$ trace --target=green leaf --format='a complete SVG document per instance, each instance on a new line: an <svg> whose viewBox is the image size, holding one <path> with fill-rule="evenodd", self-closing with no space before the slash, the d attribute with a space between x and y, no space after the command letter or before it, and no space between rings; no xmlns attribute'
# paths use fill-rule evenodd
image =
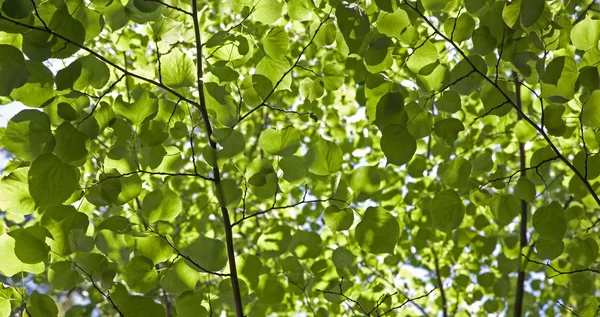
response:
<svg viewBox="0 0 600 317"><path fill-rule="evenodd" d="M305 270L300 262L295 256L289 256L281 260L281 265L283 269L284 273L288 279L288 281L297 285L305 285L305 280L304 276L305 274Z"/></svg>
<svg viewBox="0 0 600 317"><path fill-rule="evenodd" d="M344 68L337 64L329 63L323 67L323 75L322 80L324 88L329 91L333 91L339 89L344 83L346 75L344 72Z"/></svg>
<svg viewBox="0 0 600 317"><path fill-rule="evenodd" d="M330 205L324 210L323 215L323 219L325 224L333 231L339 231L348 230L352 226L354 219L353 211L347 208L341 209L334 205Z"/></svg>
<svg viewBox="0 0 600 317"><path fill-rule="evenodd" d="M306 155L306 159L308 166L310 172L319 175L329 175L339 170L342 165L342 151L338 145L331 141L321 139L311 146Z"/></svg>
<svg viewBox="0 0 600 317"><path fill-rule="evenodd" d="M31 107L43 107L53 100L55 96L54 85L54 74L42 63L29 60L25 62L25 63L29 76L28 82L24 85L18 88L13 89L10 95L13 99Z"/></svg>
<svg viewBox="0 0 600 317"><path fill-rule="evenodd" d="M18 229L9 233L15 240L15 253L18 259L24 263L34 264L47 260L50 247L46 244L45 239L50 236L48 230L42 226L38 225L35 225L30 227Z"/></svg>
<svg viewBox="0 0 600 317"><path fill-rule="evenodd" d="M434 128L434 133L439 137L445 141L448 146L453 146L455 141L456 141L460 132L465 130L463 124L460 120L453 118L445 119L439 121L435 123Z"/></svg>
<svg viewBox="0 0 600 317"><path fill-rule="evenodd" d="M452 231L458 228L461 224L465 215L465 207L458 193L453 190L447 190L436 193L430 204L430 212L434 227L440 230L448 232Z"/></svg>
<svg viewBox="0 0 600 317"><path fill-rule="evenodd" d="M195 293L190 291L183 294L177 298L175 305L177 313L177 316L184 317L208 317L209 315L208 310L203 306L201 304L203 300L203 295L199 293Z"/></svg>
<svg viewBox="0 0 600 317"><path fill-rule="evenodd" d="M282 57L286 54L288 47L289 38L287 33L284 28L280 27L273 27L262 40L262 41L266 54L275 59L278 59Z"/></svg>
<svg viewBox="0 0 600 317"><path fill-rule="evenodd" d="M520 209L520 202L518 198L513 195L509 194L495 194L490 200L490 209L496 220L499 225L504 226L512 222L519 213Z"/></svg>
<svg viewBox="0 0 600 317"><path fill-rule="evenodd" d="M45 113L35 110L23 110L14 116L8 123L6 130L2 139L2 143L5 148L15 156L26 161L32 161L40 155L51 141L50 119Z"/></svg>
<svg viewBox="0 0 600 317"><path fill-rule="evenodd" d="M588 127L595 128L600 127L600 90L594 90L582 107L581 121L583 125Z"/></svg>
<svg viewBox="0 0 600 317"><path fill-rule="evenodd" d="M534 229L538 232L540 236L546 239L556 241L560 241L565 237L567 225L564 211L561 205L558 202L554 201L546 206L537 209L533 215L532 221Z"/></svg>
<svg viewBox="0 0 600 317"><path fill-rule="evenodd" d="M51 265L48 271L48 279L53 288L58 290L67 291L75 287L81 280L79 273L75 270L75 266L69 261L62 261L60 262L56 262Z"/></svg>
<svg viewBox="0 0 600 317"><path fill-rule="evenodd" d="M400 35L411 23L406 11L400 8L399 8L391 14L384 13L378 20L377 25L376 25L379 32L388 36L389 37L394 37L400 40Z"/></svg>
<svg viewBox="0 0 600 317"><path fill-rule="evenodd" d="M534 138L536 134L536 132L535 128L528 123L523 120L521 120L515 125L514 132L517 139L520 143L524 143Z"/></svg>
<svg viewBox="0 0 600 317"><path fill-rule="evenodd" d="M422 69L437 63L439 62L439 58L438 51L434 44L428 40L418 48L414 51L407 61L407 66L412 72L416 73L420 73Z"/></svg>
<svg viewBox="0 0 600 317"><path fill-rule="evenodd" d="M125 11L125 9L120 1L111 1L109 6L104 8L104 16L108 25L112 30L112 31L116 31L122 28L126 25L129 20L129 18Z"/></svg>
<svg viewBox="0 0 600 317"><path fill-rule="evenodd" d="M339 1L336 7L335 14L338 27L351 53L359 53L367 34L371 31L371 24L367 14L359 5L343 1Z"/></svg>
<svg viewBox="0 0 600 317"><path fill-rule="evenodd" d="M153 297L147 296L136 296L130 295L122 284L116 284L115 289L111 294L111 298L124 316L133 316L156 317L164 317L166 316L164 307L161 304L154 302Z"/></svg>
<svg viewBox="0 0 600 317"><path fill-rule="evenodd" d="M0 210L14 214L25 215L32 214L35 210L35 203L29 193L28 182L28 176L29 168L25 167L23 168L19 168L15 170L8 175L3 177L0 183L0 203Z"/></svg>
<svg viewBox="0 0 600 317"><path fill-rule="evenodd" d="M218 129L215 129L212 136L213 140L219 144L223 148L218 151L218 156L220 160L232 158L236 156L244 151L245 143L245 139L243 135L238 131L228 128L222 128Z"/></svg>
<svg viewBox="0 0 600 317"><path fill-rule="evenodd" d="M9 317L11 313L12 309L11 307L10 298L6 295L2 295L4 296L0 297L0 316L5 317Z"/></svg>
<svg viewBox="0 0 600 317"><path fill-rule="evenodd" d="M314 6L310 0L288 0L287 5L288 13L291 19L299 21L305 21L310 19L312 15L311 12Z"/></svg>
<svg viewBox="0 0 600 317"><path fill-rule="evenodd" d="M281 16L282 7L281 3L277 0L265 0L257 3L254 12L251 17L255 20L264 24L272 24L278 20Z"/></svg>
<svg viewBox="0 0 600 317"><path fill-rule="evenodd" d="M539 238L536 242L535 247L537 254L540 258L544 258L550 260L555 259L563 253L564 249L564 245L563 241L547 240L549 239Z"/></svg>
<svg viewBox="0 0 600 317"><path fill-rule="evenodd" d="M384 94L379 100L376 106L375 113L367 107L367 116L377 125L380 130L382 130L387 126L391 124L405 124L407 120L407 116L404 111L404 98L402 94L398 92L393 92Z"/></svg>
<svg viewBox="0 0 600 317"><path fill-rule="evenodd" d="M488 67L482 56L476 55L468 56L468 62L466 58L458 62L454 68L452 68L450 82L456 83L452 87L453 90L462 95L469 95L479 87L483 81L483 77L475 71L479 71L486 76ZM475 67L471 66L472 63Z"/></svg>
<svg viewBox="0 0 600 317"><path fill-rule="evenodd" d="M482 152L484 153L481 153L473 160L472 165L473 169L472 170L472 174L476 175L477 174L490 172L493 168L494 166L494 162L492 159L491 155L487 152Z"/></svg>
<svg viewBox="0 0 600 317"><path fill-rule="evenodd" d="M130 231L131 222L128 219L121 216L113 216L108 218L101 223L96 227L96 231L99 232L103 230L109 230L118 233L124 233Z"/></svg>
<svg viewBox="0 0 600 317"><path fill-rule="evenodd" d="M472 167L471 163L467 160L461 157L457 157L457 158L448 163L441 165L440 170L440 177L445 185L452 187L459 188L465 188L468 184L469 178L471 174Z"/></svg>
<svg viewBox="0 0 600 317"><path fill-rule="evenodd" d="M0 56L4 56L0 60L0 96L8 96L13 89L23 86L28 81L29 73L25 65L25 60L22 53L15 47L8 45L0 44ZM3 5L6 5L6 1Z"/></svg>
<svg viewBox="0 0 600 317"><path fill-rule="evenodd" d="M136 23L143 24L152 21L158 20L161 16L161 10L149 11L153 8L158 8L155 4L151 3L141 0L130 0L125 7L124 10L126 14L132 21ZM142 10L139 9L142 8Z"/></svg>
<svg viewBox="0 0 600 317"><path fill-rule="evenodd" d="M86 30L83 24L78 20L72 17L67 6L65 5L56 10L51 19L48 25L49 29L69 40L69 42L59 38L55 39L52 51L53 52L52 57L57 58L66 58L76 53L80 48L72 43L83 45L85 40Z"/></svg>
<svg viewBox="0 0 600 317"><path fill-rule="evenodd" d="M241 277L249 284L251 289L255 289L257 286L259 280L259 276L262 272L263 266L259 256L247 253L243 253L237 257L236 261L238 266L238 270Z"/></svg>
<svg viewBox="0 0 600 317"><path fill-rule="evenodd" d="M309 174L308 166L305 160L298 156L295 155L291 156L282 158L279 162L279 167L283 172L283 178L290 183L294 183L302 180Z"/></svg>
<svg viewBox="0 0 600 317"><path fill-rule="evenodd" d="M163 83L172 88L190 87L196 84L196 67L194 62L189 56L185 54L179 49L175 49L161 58L162 63L161 72Z"/></svg>
<svg viewBox="0 0 600 317"><path fill-rule="evenodd" d="M255 158L246 168L245 174L249 184L249 187L253 194L260 198L267 199L272 197L276 194L278 189L277 176L273 167L269 161L259 158Z"/></svg>
<svg viewBox="0 0 600 317"><path fill-rule="evenodd" d="M220 240L208 238L201 236L201 237L188 245L183 252L189 256L193 262L197 264L201 267L206 270L215 272L223 269L227 263L227 256L225 243ZM186 259L186 263L192 268L200 272L205 272L192 263L189 263Z"/></svg>
<svg viewBox="0 0 600 317"><path fill-rule="evenodd" d="M6 0L2 5L2 9L7 16L14 19L22 19L30 16L34 8L31 2L24 0Z"/></svg>
<svg viewBox="0 0 600 317"><path fill-rule="evenodd" d="M84 90L90 86L96 89L102 89L108 83L110 76L109 67L103 62L102 62L92 55L88 55L77 60L77 61L81 63L81 74L74 83L73 87L78 90Z"/></svg>
<svg viewBox="0 0 600 317"><path fill-rule="evenodd" d="M467 13L463 13L457 18L449 18L444 24L444 30L447 36L457 43L459 43L469 39L472 35L475 28L475 22L471 15Z"/></svg>
<svg viewBox="0 0 600 317"><path fill-rule="evenodd" d="M153 289L158 285L159 277L157 272L154 268L153 262L148 258L141 256L134 256L125 267L121 276L130 289L138 293L145 293Z"/></svg>
<svg viewBox="0 0 600 317"><path fill-rule="evenodd" d="M300 146L300 134L298 130L292 127L281 130L269 129L263 131L260 136L258 143L261 149L270 154L279 155L283 157L288 157L294 154Z"/></svg>
<svg viewBox="0 0 600 317"><path fill-rule="evenodd" d="M472 35L473 46L474 46L473 53L481 55L486 55L491 53L495 50L498 43L497 39L493 37L491 33L489 28L485 26L481 26L475 30Z"/></svg>
<svg viewBox="0 0 600 317"><path fill-rule="evenodd" d="M597 242L593 238L589 238L583 239L575 236L567 246L567 252L572 262L583 267L587 267L593 263L597 261L599 250Z"/></svg>
<svg viewBox="0 0 600 317"><path fill-rule="evenodd" d="M74 229L69 232L68 237L70 247L71 251L76 252L91 252L94 248L94 239L91 237L86 235L82 229Z"/></svg>
<svg viewBox="0 0 600 317"><path fill-rule="evenodd" d="M182 260L177 260L163 275L160 281L161 287L167 292L172 295L178 295L193 290L200 278L200 273L191 268Z"/></svg>
<svg viewBox="0 0 600 317"><path fill-rule="evenodd" d="M309 78L305 78L300 85L300 91L303 96L308 100L313 101L318 99L325 93L324 86L324 82L320 79L313 80Z"/></svg>
<svg viewBox="0 0 600 317"><path fill-rule="evenodd" d="M423 106L413 102L406 105L405 109L408 121L407 128L411 135L415 137L415 139L421 139L430 136L434 123L434 116L428 111L423 110Z"/></svg>
<svg viewBox="0 0 600 317"><path fill-rule="evenodd" d="M575 91L575 86L578 76L577 65L575 61L572 57L564 56L560 56L555 58L546 66L546 70L541 79L542 83L541 88L542 92L540 96L548 98L550 101L559 102L564 102L573 98Z"/></svg>
<svg viewBox="0 0 600 317"><path fill-rule="evenodd" d="M401 166L409 162L412 158L416 151L417 146L415 138L406 130L404 126L396 124L391 124L384 128L382 132L381 143L380 142L381 149L387 159L388 163Z"/></svg>
<svg viewBox="0 0 600 317"><path fill-rule="evenodd" d="M423 0L422 2L423 6L426 10L433 11L439 11L443 10L446 6L448 2L443 0Z"/></svg>
<svg viewBox="0 0 600 317"><path fill-rule="evenodd" d="M271 82L274 88L277 83L279 83L276 88L278 90L282 90L289 89L292 81L289 73L284 77L283 75L287 73L291 66L287 58L283 57L278 58L274 58L267 56L260 61L256 67L256 74L262 75L268 78Z"/></svg>
<svg viewBox="0 0 600 317"><path fill-rule="evenodd" d="M155 120L146 120L142 125L140 130L140 139L145 146L153 147L161 144L166 141L169 136L165 123L161 121Z"/></svg>
<svg viewBox="0 0 600 317"><path fill-rule="evenodd" d="M133 5L141 12L146 13L150 13L160 8L160 4L159 3L151 2L140 0L133 0Z"/></svg>
<svg viewBox="0 0 600 317"><path fill-rule="evenodd" d="M117 178L107 178L101 177L101 183L91 188L86 197L88 201L97 206L107 206L118 202L118 197L122 189L121 185L121 181Z"/></svg>
<svg viewBox="0 0 600 317"><path fill-rule="evenodd" d="M281 281L283 280L272 274L265 274L260 276L258 285L256 293L258 300L266 305L271 305L280 304L283 300L286 292L283 284Z"/></svg>
<svg viewBox="0 0 600 317"><path fill-rule="evenodd" d="M355 196L358 201L363 201L368 199L379 190L381 178L377 166L363 166L355 169L352 173L349 183L350 188L353 190Z"/></svg>
<svg viewBox="0 0 600 317"><path fill-rule="evenodd" d="M235 208L239 204L242 199L242 191L237 184L234 179L224 179L218 184L220 191L221 195L217 193L217 198L219 198L220 204L229 208Z"/></svg>
<svg viewBox="0 0 600 317"><path fill-rule="evenodd" d="M87 157L88 153L89 140L86 134L81 131L77 130L74 126L67 122L66 122L57 127L54 133L55 134L56 144L53 153L60 158L62 162L77 164L75 163Z"/></svg>
<svg viewBox="0 0 600 317"><path fill-rule="evenodd" d="M536 190L535 186L530 180L525 177L520 177L515 188L515 195L519 198L529 202L533 202L535 199L536 194Z"/></svg>
<svg viewBox="0 0 600 317"><path fill-rule="evenodd" d="M290 252L296 255L297 259L301 259L316 258L322 253L323 249L321 237L317 233L309 231L296 231L293 236L289 248Z"/></svg>
<svg viewBox="0 0 600 317"><path fill-rule="evenodd" d="M89 221L87 216L83 213L77 211L74 206L58 205L60 206L49 207L44 213L41 220L41 224L49 231L53 238L49 244L53 252L63 255L67 255L73 252L69 238L70 232L77 229L83 232L87 231Z"/></svg>
<svg viewBox="0 0 600 317"><path fill-rule="evenodd" d="M398 222L394 216L381 207L368 207L361 220L357 225L355 231L355 237L361 249L366 252L375 254L386 253L392 254L400 236L400 230Z"/></svg>
<svg viewBox="0 0 600 317"><path fill-rule="evenodd" d="M521 22L523 27L527 28L533 26L538 20L542 15L544 11L545 1L543 0L525 0L527 1L522 1L521 6Z"/></svg>
<svg viewBox="0 0 600 317"><path fill-rule="evenodd" d="M587 16L585 19L578 23L571 29L570 36L572 42L575 47L580 50L588 50L594 47L597 47L598 43L600 40L600 20L595 20Z"/></svg>
<svg viewBox="0 0 600 317"><path fill-rule="evenodd" d="M352 252L347 249L343 247L339 247L334 250L331 258L335 266L337 272L339 276L346 278L352 278L357 272L356 260L356 256Z"/></svg>
<svg viewBox="0 0 600 317"><path fill-rule="evenodd" d="M270 257L275 257L280 255L286 252L288 248L291 241L291 236L289 227L279 226L279 225L261 232L257 244L258 249L261 254Z"/></svg>
<svg viewBox="0 0 600 317"><path fill-rule="evenodd" d="M316 34L315 38L314 43L319 47L330 45L334 43L338 37L338 30L335 24L330 20L329 20L321 27L320 31ZM315 33L319 23L316 20L311 26L311 32Z"/></svg>
<svg viewBox="0 0 600 317"><path fill-rule="evenodd" d="M172 221L177 217L182 210L182 203L179 195L168 188L161 188L147 194L144 198L142 205L142 211L150 223L153 223L160 220L167 221Z"/></svg>
<svg viewBox="0 0 600 317"><path fill-rule="evenodd" d="M119 177L120 182L121 184L117 202L121 204L126 203L130 201L141 194L142 190L142 182L140 176L136 174L131 174L133 175Z"/></svg>
<svg viewBox="0 0 600 317"><path fill-rule="evenodd" d="M512 28L516 26L516 24L519 20L521 11L522 0L518 0L507 3L504 7L502 13L502 17L504 21L508 26ZM478 3L475 0L471 2ZM481 7L483 3L480 2Z"/></svg>
<svg viewBox="0 0 600 317"><path fill-rule="evenodd" d="M0 237L0 251L2 255L2 261L0 261L0 271L3 275L8 276L12 276L20 272L27 272L35 274L39 274L45 271L45 265L42 261L35 264L30 264L24 263L16 256L15 251L15 239L7 234L2 234Z"/></svg>
<svg viewBox="0 0 600 317"><path fill-rule="evenodd" d="M79 59L70 64L66 67L58 71L56 77L56 88L59 90L63 90L72 89L75 83L81 75L83 66Z"/></svg>
<svg viewBox="0 0 600 317"><path fill-rule="evenodd" d="M158 110L158 102L154 95L145 90L144 89L140 96L132 103L125 102L121 96L117 97L115 101L114 108L116 114L124 117L129 120L132 124L137 125L141 123L146 119L151 116L155 115Z"/></svg>
<svg viewBox="0 0 600 317"><path fill-rule="evenodd" d="M38 291L34 291L29 297L27 301L26 308L27 315L33 317L42 316L46 316L51 317L58 316L58 308L54 300L49 295L43 294L38 293Z"/></svg>
<svg viewBox="0 0 600 317"><path fill-rule="evenodd" d="M61 204L70 197L79 185L79 173L76 168L60 160L60 158L52 154L42 154L33 161L29 170L28 179L29 189L32 197L36 204L40 206L49 206Z"/></svg>

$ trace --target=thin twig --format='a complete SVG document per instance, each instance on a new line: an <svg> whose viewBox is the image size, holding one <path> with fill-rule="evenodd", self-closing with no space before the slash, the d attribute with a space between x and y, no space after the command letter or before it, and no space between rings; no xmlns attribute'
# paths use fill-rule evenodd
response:
<svg viewBox="0 0 600 317"><path fill-rule="evenodd" d="M257 110L266 105L269 99L273 94L277 88L283 81L288 74L297 66L300 60L304 55L304 53L313 42L321 28L330 18L329 13L326 18L321 21L307 45L305 45L296 59L295 63L287 70L275 84L271 90L259 105L258 105L249 111L245 114L239 119L238 124L242 121L247 117Z"/></svg>

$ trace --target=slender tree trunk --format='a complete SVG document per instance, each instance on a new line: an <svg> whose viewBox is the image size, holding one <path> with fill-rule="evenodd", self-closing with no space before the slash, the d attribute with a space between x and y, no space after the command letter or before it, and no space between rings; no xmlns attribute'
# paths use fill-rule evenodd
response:
<svg viewBox="0 0 600 317"><path fill-rule="evenodd" d="M522 315L523 300L524 294L525 272L520 260L518 275L516 294L514 308L514 317L521 317ZM528 245L527 236L527 229L528 213L526 201L521 199L520 204L520 231L520 253ZM515 103L520 110L522 106L521 95L520 93L521 85L517 74L513 72L513 76L515 87ZM526 154L524 144L520 142L519 145L519 155L521 175L523 177L525 176L526 162ZM523 119L522 118L521 112L519 112L519 120Z"/></svg>
<svg viewBox="0 0 600 317"><path fill-rule="evenodd" d="M447 301L444 288L442 281L441 274L439 266L439 261L435 250L432 249L434 260L436 275L438 287L439 288L442 302L442 309L443 317L448 317L447 308Z"/></svg>
<svg viewBox="0 0 600 317"><path fill-rule="evenodd" d="M198 108L202 117L208 142L213 149L217 148L216 143L211 139L212 129L207 110L202 77L203 77L202 60L202 45L200 33L201 33L198 20L198 15L197 0L192 0L192 16L195 34L197 62L197 85L199 96L200 105ZM226 239L226 243L232 290L236 313L236 317L242 317L244 316L235 258L235 252L233 242L232 226L227 208L221 205L220 210L222 215ZM221 177L218 165L213 168L213 174L217 197L222 197L222 190L220 186Z"/></svg>

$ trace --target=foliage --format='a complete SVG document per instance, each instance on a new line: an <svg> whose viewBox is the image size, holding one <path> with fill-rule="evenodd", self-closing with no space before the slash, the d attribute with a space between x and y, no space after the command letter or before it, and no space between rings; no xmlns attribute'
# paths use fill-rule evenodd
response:
<svg viewBox="0 0 600 317"><path fill-rule="evenodd" d="M346 0L238 0L232 1L160 0L0 0L0 105L16 101L30 107L14 116L0 132L0 146L13 155L0 180L0 209L4 220L0 228L0 316L209 316L295 316L303 312L314 316L389 315L399 316L562 315L595 316L598 311L598 224L600 217L600 6L593 1L491 0L350 1Z"/></svg>

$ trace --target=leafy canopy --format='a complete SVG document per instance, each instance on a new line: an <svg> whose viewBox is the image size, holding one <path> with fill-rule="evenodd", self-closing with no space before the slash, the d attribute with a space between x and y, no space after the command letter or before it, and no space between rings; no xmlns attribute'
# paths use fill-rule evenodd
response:
<svg viewBox="0 0 600 317"><path fill-rule="evenodd" d="M0 128L0 146L10 158L0 179L0 316L247 316L356 316L566 315L593 316L598 313L598 222L600 211L600 5L590 0L372 0L241 0L235 1L145 0L0 0L0 102L2 111L20 103L26 107Z"/></svg>

